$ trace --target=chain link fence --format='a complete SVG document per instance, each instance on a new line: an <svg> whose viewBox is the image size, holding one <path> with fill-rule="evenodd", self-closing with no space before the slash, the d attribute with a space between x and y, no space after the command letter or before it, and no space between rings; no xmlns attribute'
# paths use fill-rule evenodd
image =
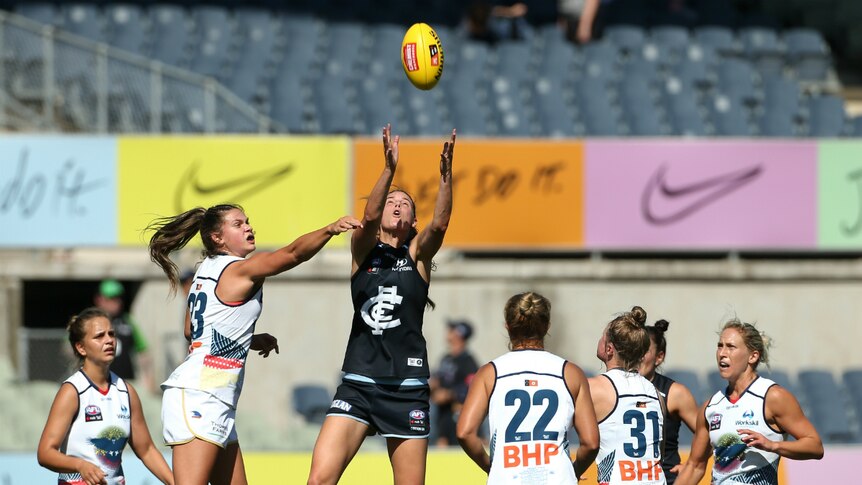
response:
<svg viewBox="0 0 862 485"><path fill-rule="evenodd" d="M256 110L213 79L69 34L16 15L0 12L0 92L0 126L19 131L36 130L99 133L254 133L287 132L284 128Z"/></svg>

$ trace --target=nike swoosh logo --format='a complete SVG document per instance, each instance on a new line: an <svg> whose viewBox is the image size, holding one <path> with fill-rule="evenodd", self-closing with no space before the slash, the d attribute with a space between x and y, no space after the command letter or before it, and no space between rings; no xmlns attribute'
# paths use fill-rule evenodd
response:
<svg viewBox="0 0 862 485"><path fill-rule="evenodd" d="M690 184L671 187L667 182L666 177L668 170L668 164L662 164L650 179L644 189L641 200L641 209L643 217L651 224L659 226L673 224L703 209L711 204L753 182L763 173L764 169L762 164L744 168L698 181ZM653 197L671 201L683 199L689 199L688 203L667 214L658 214L653 207ZM698 194L703 194L698 197L691 199Z"/></svg>
<svg viewBox="0 0 862 485"><path fill-rule="evenodd" d="M279 182L294 170L293 162L289 162L283 165L266 169L250 174L206 184L201 182L200 171L203 161L194 161L178 183L175 192L175 210L181 212L190 209L184 202L184 195L190 192L193 196L215 199L215 196L220 196L217 201L210 205L227 202L234 203L241 203L248 196L259 192ZM229 197L223 194L231 194Z"/></svg>

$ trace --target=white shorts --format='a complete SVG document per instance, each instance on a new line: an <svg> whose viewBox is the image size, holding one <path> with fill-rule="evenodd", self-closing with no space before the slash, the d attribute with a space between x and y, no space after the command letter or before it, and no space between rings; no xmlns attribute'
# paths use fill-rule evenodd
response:
<svg viewBox="0 0 862 485"><path fill-rule="evenodd" d="M163 394L162 412L163 436L166 445L171 446L187 443L196 438L216 445L223 448L230 444L238 441L235 425L236 410L207 392L191 389L166 387Z"/></svg>

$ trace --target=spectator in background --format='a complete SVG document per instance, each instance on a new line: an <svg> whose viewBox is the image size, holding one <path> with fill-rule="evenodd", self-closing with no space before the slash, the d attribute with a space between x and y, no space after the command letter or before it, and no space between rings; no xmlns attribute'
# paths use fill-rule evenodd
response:
<svg viewBox="0 0 862 485"><path fill-rule="evenodd" d="M595 37L594 30L595 21L599 8L600 0L559 0L558 4L559 24L563 31L567 40L574 43L585 44L589 42Z"/></svg>
<svg viewBox="0 0 862 485"><path fill-rule="evenodd" d="M465 16L464 29L468 39L493 44L502 40L522 40L529 35L530 29L526 21L527 8L526 4L520 2L508 4L500 4L487 0L474 0L468 5Z"/></svg>
<svg viewBox="0 0 862 485"><path fill-rule="evenodd" d="M156 392L153 370L152 359L148 352L148 345L135 320L125 309L125 303L123 297L125 292L124 285L115 279L106 279L101 282L94 298L94 305L108 314L116 334L116 354L110 370L125 380L135 381L139 380L141 384L147 391L152 393Z"/></svg>
<svg viewBox="0 0 862 485"><path fill-rule="evenodd" d="M429 382L431 390L431 401L437 408L436 421L432 421L432 425L437 425L437 446L448 446L457 444L456 426L461 407L465 399L470 382L478 369L475 359L467 350L467 344L473 333L473 327L466 321L449 321L447 337L448 352L443 358L436 373Z"/></svg>

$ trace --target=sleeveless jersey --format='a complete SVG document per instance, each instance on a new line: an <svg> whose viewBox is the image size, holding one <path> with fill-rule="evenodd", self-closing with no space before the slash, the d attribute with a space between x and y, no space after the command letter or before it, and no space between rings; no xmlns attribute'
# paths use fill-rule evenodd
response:
<svg viewBox="0 0 862 485"><path fill-rule="evenodd" d="M681 458L679 454L679 432L682 421L674 416L666 415L664 425L664 433L665 451L662 466L668 485L672 485L676 481L677 474L669 474L669 471L675 466L681 463ZM666 403L671 386L675 381L672 379L656 372L652 382L665 399Z"/></svg>
<svg viewBox="0 0 862 485"><path fill-rule="evenodd" d="M549 352L536 350L520 350L507 353L492 361L496 374L496 381L489 400L489 411L491 468L487 484L576 484L577 480L568 447L567 431L572 427L575 409L573 399L564 379L565 360Z"/></svg>
<svg viewBox="0 0 862 485"><path fill-rule="evenodd" d="M223 302L216 295L216 288L221 276L228 265L243 259L235 256L221 255L204 259L196 273L187 299L191 318L192 341L189 354L162 385L168 387L195 389L209 393L230 406L236 408L243 384L246 360L255 326L262 309L262 287L249 300L237 302Z"/></svg>
<svg viewBox="0 0 862 485"><path fill-rule="evenodd" d="M342 367L342 371L369 377L424 378L429 377L426 342L422 332L424 312L428 294L428 285L420 276L406 244L397 249L379 241L351 279L351 288L354 311L352 326Z"/></svg>
<svg viewBox="0 0 862 485"><path fill-rule="evenodd" d="M602 375L610 380L617 392L617 402L612 412L599 423L600 439L600 448L596 460L598 471L598 484L603 485L635 484L642 485L666 484L661 465L663 413L656 388L651 382L636 373L626 372L620 369L611 369Z"/></svg>
<svg viewBox="0 0 862 485"><path fill-rule="evenodd" d="M125 480L122 465L122 453L131 432L130 409L131 409L129 395L125 382L114 373L110 373L110 383L106 393L102 393L90 380L83 371L79 370L64 382L74 386L78 395L78 409L66 438L59 449L66 455L80 458L101 468L109 485L124 484ZM85 483L79 473L60 473L58 477L58 485L76 485Z"/></svg>
<svg viewBox="0 0 862 485"><path fill-rule="evenodd" d="M765 398L768 390L775 382L758 376L736 402L731 402L723 391L716 392L705 409L705 417L709 427L710 441L714 449L714 465L712 475L712 484L718 485L754 484L763 485L777 485L780 455L746 446L736 430L743 428L755 430L771 441L784 441L784 435L773 429L765 422Z"/></svg>

